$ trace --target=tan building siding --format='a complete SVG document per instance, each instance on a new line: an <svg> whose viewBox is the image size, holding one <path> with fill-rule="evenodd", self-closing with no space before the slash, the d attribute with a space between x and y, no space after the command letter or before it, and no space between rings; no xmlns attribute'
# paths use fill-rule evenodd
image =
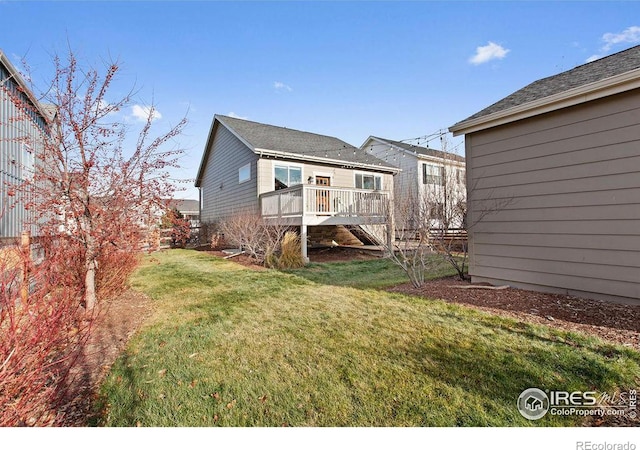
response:
<svg viewBox="0 0 640 450"><path fill-rule="evenodd" d="M640 299L640 90L621 94L466 135L467 164L468 169L471 276L477 281L499 282L598 298L616 297L627 300Z"/></svg>
<svg viewBox="0 0 640 450"><path fill-rule="evenodd" d="M365 169L350 169L317 164L300 161L292 161L280 159L262 159L258 161L259 173L258 186L259 184L259 194L270 192L275 190L274 173L274 165L293 165L298 167L302 167L302 182L306 184L309 177L322 176L327 176L331 178L331 186L353 188L355 187L355 173L364 173L371 174L382 177L382 190L393 191L393 175L370 171Z"/></svg>

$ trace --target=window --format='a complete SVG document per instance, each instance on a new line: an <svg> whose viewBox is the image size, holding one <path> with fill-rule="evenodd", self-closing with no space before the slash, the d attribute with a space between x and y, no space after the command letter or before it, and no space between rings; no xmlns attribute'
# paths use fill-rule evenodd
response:
<svg viewBox="0 0 640 450"><path fill-rule="evenodd" d="M456 179L458 184L462 184L465 183L465 171L462 169L457 169L456 172Z"/></svg>
<svg viewBox="0 0 640 450"><path fill-rule="evenodd" d="M423 184L438 185L444 185L444 168L445 167L431 164L423 164Z"/></svg>
<svg viewBox="0 0 640 450"><path fill-rule="evenodd" d="M355 187L359 189L380 190L382 189L382 176L378 175L359 173L355 173Z"/></svg>
<svg viewBox="0 0 640 450"><path fill-rule="evenodd" d="M285 189L286 188L297 185L302 184L302 167L298 166L280 165L276 165L274 168L274 176L275 190Z"/></svg>
<svg viewBox="0 0 640 450"><path fill-rule="evenodd" d="M251 176L250 163L249 163L239 168L238 173L239 184L250 180Z"/></svg>

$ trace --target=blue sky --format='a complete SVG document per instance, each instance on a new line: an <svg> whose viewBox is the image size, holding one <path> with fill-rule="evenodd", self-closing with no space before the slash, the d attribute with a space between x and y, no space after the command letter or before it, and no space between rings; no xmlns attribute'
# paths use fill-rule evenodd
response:
<svg viewBox="0 0 640 450"><path fill-rule="evenodd" d="M517 1L447 2L423 1L400 2L286 1L275 2L169 1L110 2L82 1L19 2L0 0L0 47L19 68L22 57L29 63L35 84L42 85L50 74L52 53L65 54L69 45L86 64L99 65L102 61L116 58L123 64L115 97L135 85L138 111L153 100L160 114L155 124L159 129L177 123L186 112L190 123L178 144L187 150L176 178L195 178L213 115L222 114L334 136L359 147L370 134L398 140L417 138L448 127L531 82L640 43L640 2ZM197 198L197 191L190 182L178 197ZM136 111L132 108L124 119L135 125ZM456 137L450 147L462 143Z"/></svg>

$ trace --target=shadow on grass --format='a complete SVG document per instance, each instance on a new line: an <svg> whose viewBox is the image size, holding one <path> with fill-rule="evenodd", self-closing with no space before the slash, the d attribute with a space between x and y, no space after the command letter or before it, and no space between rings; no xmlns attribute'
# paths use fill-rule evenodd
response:
<svg viewBox="0 0 640 450"><path fill-rule="evenodd" d="M546 390L611 392L617 388L628 384L633 368L619 366L617 354L607 357L599 353L587 351L576 352L574 346L537 333L533 328L520 328L517 323L514 327L503 327L497 334L513 333L516 339L458 339L454 336L423 339L406 348L407 361L417 373L427 373L441 382L447 391L462 391L468 398L469 404L476 402L477 407L471 407L465 412L452 411L448 416L456 421L455 426L523 426L574 426L583 423L578 416L560 417L549 415L535 422L522 421L518 414L508 414L508 411L517 412L516 404L518 397L525 389L533 387ZM640 361L635 357L635 370Z"/></svg>

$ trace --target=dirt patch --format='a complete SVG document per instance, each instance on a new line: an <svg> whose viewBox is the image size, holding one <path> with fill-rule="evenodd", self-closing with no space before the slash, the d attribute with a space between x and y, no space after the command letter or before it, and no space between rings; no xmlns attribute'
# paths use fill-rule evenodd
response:
<svg viewBox="0 0 640 450"><path fill-rule="evenodd" d="M100 384L106 376L111 366L123 350L131 337L153 312L152 301L145 295L132 289L127 291L102 305L96 315L88 340L80 351L79 360L71 375L69 390L67 394L67 402L60 412L64 419L64 426L86 426L94 416L93 405Z"/></svg>
<svg viewBox="0 0 640 450"><path fill-rule="evenodd" d="M316 247L308 249L308 255L310 262L314 263L331 262L344 262L358 260L365 260L378 259L382 257L381 251L379 251L349 247ZM255 263L255 261L246 255L238 255L227 259L240 264L254 269L261 270L265 267ZM223 249L212 249L208 247L199 247L197 251L203 251L211 255L224 258L230 255L223 252Z"/></svg>

